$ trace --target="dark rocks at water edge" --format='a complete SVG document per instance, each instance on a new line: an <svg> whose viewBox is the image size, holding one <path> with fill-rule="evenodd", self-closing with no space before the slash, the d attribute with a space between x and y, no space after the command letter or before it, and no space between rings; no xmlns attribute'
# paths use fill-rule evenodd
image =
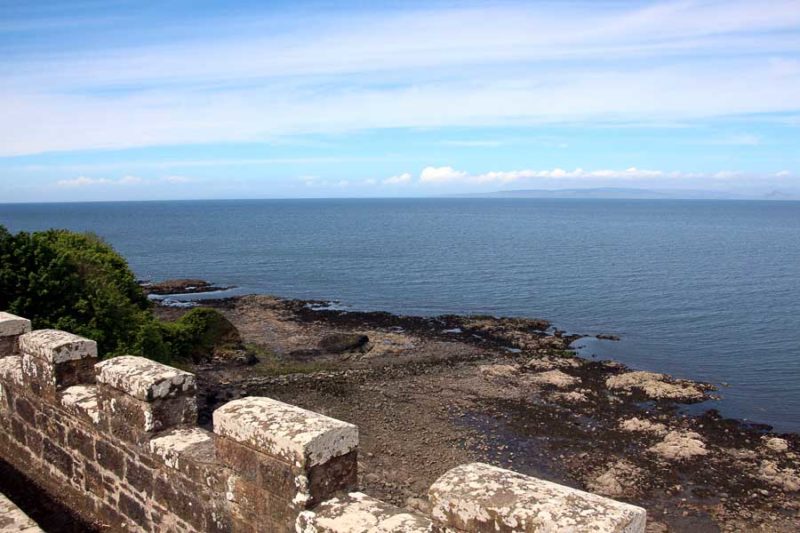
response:
<svg viewBox="0 0 800 533"><path fill-rule="evenodd" d="M141 281L139 282L146 294L159 296L203 293L221 291L230 289L235 287L229 286L218 286L201 279L172 279L159 282Z"/></svg>

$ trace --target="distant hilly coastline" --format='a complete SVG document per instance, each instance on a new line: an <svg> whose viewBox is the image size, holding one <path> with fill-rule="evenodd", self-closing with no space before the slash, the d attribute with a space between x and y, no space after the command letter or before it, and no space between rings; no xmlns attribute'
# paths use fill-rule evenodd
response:
<svg viewBox="0 0 800 533"><path fill-rule="evenodd" d="M713 199L738 200L800 200L800 194L781 191L773 191L760 195L749 195L733 193L723 191L682 189L658 190L631 188L583 188L581 189L558 189L554 190L540 189L527 189L460 194L451 196L465 198L532 198L595 199L702 199L709 200Z"/></svg>

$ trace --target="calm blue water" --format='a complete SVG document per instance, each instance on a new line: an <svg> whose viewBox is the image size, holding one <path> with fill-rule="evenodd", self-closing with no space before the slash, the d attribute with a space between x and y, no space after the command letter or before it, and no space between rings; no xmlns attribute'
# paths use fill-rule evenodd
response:
<svg viewBox="0 0 800 533"><path fill-rule="evenodd" d="M621 334L623 342L591 342L586 352L616 358L633 366L729 385L719 406L726 415L772 424L779 430L800 431L800 202L652 201L500 199L405 199L401 200L298 200L0 205L0 223L15 231L60 227L98 232L126 256L137 274L144 278L197 277L241 287L238 292L261 292L293 297L338 300L357 309L381 309L410 314L479 313L544 317L572 332Z"/></svg>

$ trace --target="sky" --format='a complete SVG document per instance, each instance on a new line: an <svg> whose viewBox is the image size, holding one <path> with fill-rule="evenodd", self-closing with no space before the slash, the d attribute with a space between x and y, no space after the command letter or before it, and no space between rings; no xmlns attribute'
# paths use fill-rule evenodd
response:
<svg viewBox="0 0 800 533"><path fill-rule="evenodd" d="M749 197L800 198L800 0L551 1L249 2L198 0L165 2L4 0L0 2L0 202L327 197L417 197L516 189L631 188L719 191Z"/></svg>

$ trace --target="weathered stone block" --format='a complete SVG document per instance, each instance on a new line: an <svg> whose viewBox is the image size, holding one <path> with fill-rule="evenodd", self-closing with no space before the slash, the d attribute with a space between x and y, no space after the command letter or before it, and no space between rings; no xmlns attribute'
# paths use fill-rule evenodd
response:
<svg viewBox="0 0 800 533"><path fill-rule="evenodd" d="M67 434L67 446L72 450L76 451L85 459L94 460L95 454L94 443L95 439L91 434L77 427L70 427Z"/></svg>
<svg viewBox="0 0 800 533"><path fill-rule="evenodd" d="M267 491L279 494L291 494L288 499L292 499L297 491L295 476L302 474L301 470L286 462L260 452L222 436L218 436L216 440L216 455L219 461L227 466L240 477L254 485L263 487Z"/></svg>
<svg viewBox="0 0 800 533"><path fill-rule="evenodd" d="M123 492L119 494L118 506L120 511L126 516L132 520L134 526L148 531L150 522L148 511L145 508L144 504L134 498Z"/></svg>
<svg viewBox="0 0 800 533"><path fill-rule="evenodd" d="M35 394L41 394L54 399L57 392L74 385L90 383L94 380L94 364L97 358L97 347L94 341L65 332L56 330L38 330L19 336L19 349L23 356L22 367L24 378Z"/></svg>
<svg viewBox="0 0 800 533"><path fill-rule="evenodd" d="M14 403L15 410L18 416L24 421L32 426L36 427L36 416L37 412L32 403L27 399L23 397L18 397Z"/></svg>
<svg viewBox="0 0 800 533"><path fill-rule="evenodd" d="M17 419L11 419L10 426L11 424L11 431L10 433L17 442L24 445L26 442L26 433L27 433L25 425Z"/></svg>
<svg viewBox="0 0 800 533"><path fill-rule="evenodd" d="M302 502L293 502L290 494L279 494L269 491L265 491L263 487L247 481L241 477L234 475L228 479L228 491L226 495L228 501L234 503L237 514L246 520L259 524L265 522L269 522L283 525L287 530L291 529L298 515L304 508Z"/></svg>
<svg viewBox="0 0 800 533"><path fill-rule="evenodd" d="M196 393L196 382L193 374L140 357L132 356L120 356L102 362L96 365L96 376L97 382L107 385L143 402L149 402L179 397L194 397Z"/></svg>
<svg viewBox="0 0 800 533"><path fill-rule="evenodd" d="M357 449L346 454L335 457L325 463L311 467L307 472L307 492L310 497L308 504L312 505L320 502L330 497L338 491L347 490L352 490L357 486L358 470Z"/></svg>
<svg viewBox="0 0 800 533"><path fill-rule="evenodd" d="M19 356L9 356L0 359L0 408L13 408L13 393L10 387L21 387L24 383L22 369L22 358Z"/></svg>
<svg viewBox="0 0 800 533"><path fill-rule="evenodd" d="M347 454L357 449L358 443L358 428L354 425L265 397L249 397L227 403L213 413L214 431L218 434L299 467L310 467L325 463L333 458Z"/></svg>
<svg viewBox="0 0 800 533"><path fill-rule="evenodd" d="M45 440L42 434L31 427L27 427L25 434L25 440L28 448L35 457L42 457L43 444Z"/></svg>
<svg viewBox="0 0 800 533"><path fill-rule="evenodd" d="M124 478L125 454L119 449L103 439L98 439L95 444L95 456L98 464L119 478Z"/></svg>
<svg viewBox="0 0 800 533"><path fill-rule="evenodd" d="M85 359L97 359L97 342L63 331L46 329L44 330L37 330L20 336L19 341L20 350L25 354L56 364Z"/></svg>
<svg viewBox="0 0 800 533"><path fill-rule="evenodd" d="M55 442L47 439L43 443L43 458L46 462L59 471L66 477L69 479L73 476L73 462L72 457Z"/></svg>
<svg viewBox="0 0 800 533"><path fill-rule="evenodd" d="M66 388L61 395L61 404L63 408L72 414L92 422L94 424L98 424L100 420L97 386L93 385L76 385L71 387Z"/></svg>
<svg viewBox="0 0 800 533"><path fill-rule="evenodd" d="M5 312L0 312L0 357L4 357L18 354L18 340L19 336L31 331L31 324L30 320Z"/></svg>
<svg viewBox="0 0 800 533"><path fill-rule="evenodd" d="M442 476L431 486L429 494L432 505L432 516L438 527L444 530L455 530L470 533L496 532L579 531L641 533L645 531L646 511L638 507L481 463L475 463L454 468Z"/></svg>
<svg viewBox="0 0 800 533"><path fill-rule="evenodd" d="M344 497L331 499L322 503L312 511L303 511L297 519L296 532L301 533L391 533L395 532L414 533L427 533L431 531L432 525L430 519L418 514L407 511L372 498L362 493L354 492Z"/></svg>
<svg viewBox="0 0 800 533"><path fill-rule="evenodd" d="M39 412L36 416L36 427L43 432L48 441L58 446L64 446L66 443L66 436L67 432L66 427L60 418L51 416L50 413L44 412Z"/></svg>
<svg viewBox="0 0 800 533"><path fill-rule="evenodd" d="M125 480L132 488L150 498L153 494L154 476L154 472L150 469L142 464L137 458L127 457L126 461Z"/></svg>
<svg viewBox="0 0 800 533"><path fill-rule="evenodd" d="M205 522L204 503L199 494L188 488L174 476L159 476L155 478L154 493L154 498L170 511L193 526L198 531L205 531Z"/></svg>
<svg viewBox="0 0 800 533"><path fill-rule="evenodd" d="M216 437L213 433L197 427L173 429L150 440L149 449L154 456L161 460L163 464L182 473L192 480L220 493L224 493L226 476L221 464L217 459L214 441Z"/></svg>
<svg viewBox="0 0 800 533"><path fill-rule="evenodd" d="M107 495L113 493L117 487L110 476L105 475L93 460L86 460L83 462L84 482L84 487L87 493L91 494L96 498L100 500L105 499Z"/></svg>
<svg viewBox="0 0 800 533"><path fill-rule="evenodd" d="M154 433L162 431L184 424L195 424L197 419L197 408L195 396L188 397L184 396L172 397L147 402L139 400L101 382L97 386L101 424L114 435L127 441L139 444L146 444Z"/></svg>

